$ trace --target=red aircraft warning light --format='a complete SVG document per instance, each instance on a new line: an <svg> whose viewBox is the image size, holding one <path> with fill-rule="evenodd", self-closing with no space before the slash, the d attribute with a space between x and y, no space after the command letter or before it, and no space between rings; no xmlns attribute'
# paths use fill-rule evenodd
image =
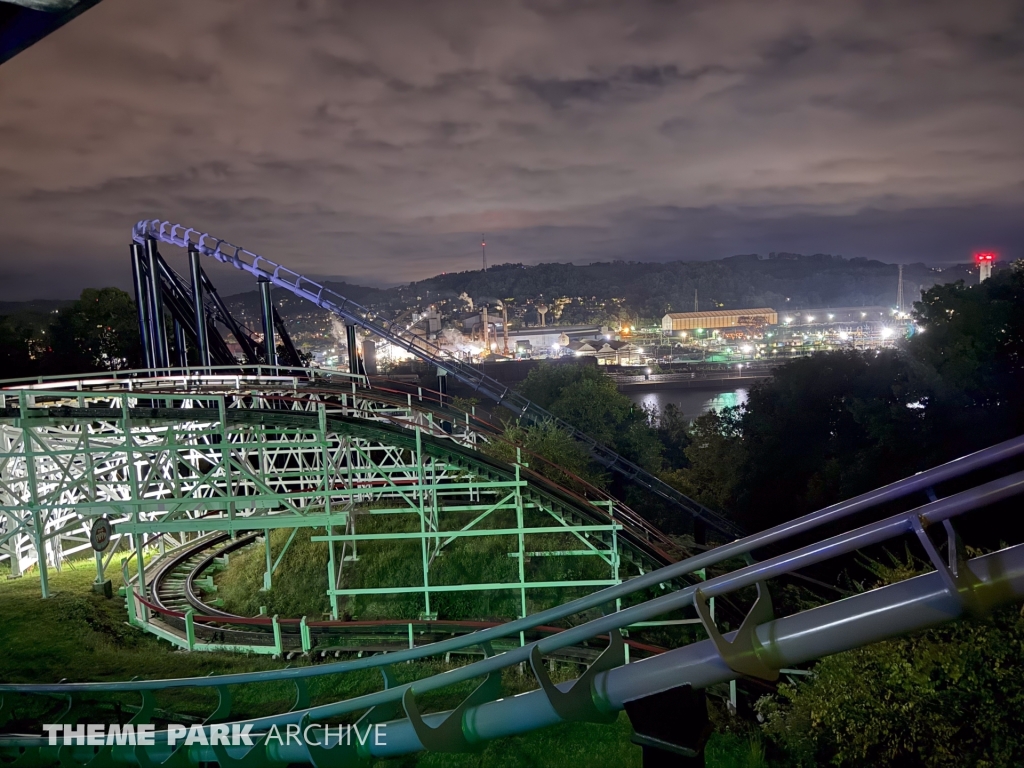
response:
<svg viewBox="0 0 1024 768"><path fill-rule="evenodd" d="M976 252L974 255L975 264L979 267L979 273L980 282L983 282L991 276L992 268L996 255L994 252Z"/></svg>

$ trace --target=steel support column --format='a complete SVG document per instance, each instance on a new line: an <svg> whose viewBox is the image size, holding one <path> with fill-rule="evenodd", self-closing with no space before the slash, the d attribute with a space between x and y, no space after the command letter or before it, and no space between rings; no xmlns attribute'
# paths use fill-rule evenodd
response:
<svg viewBox="0 0 1024 768"><path fill-rule="evenodd" d="M156 241L152 238L146 238L146 258L149 278L148 283L150 301L148 302L149 316L150 336L152 340L153 362L153 368L166 368L169 364L169 359L163 308L157 245Z"/></svg>
<svg viewBox="0 0 1024 768"><path fill-rule="evenodd" d="M153 368L152 342L149 323L150 312L148 279L144 262L145 255L142 245L133 242L130 247L133 276L133 282L137 311L141 346L143 354L143 363L146 368Z"/></svg>
<svg viewBox="0 0 1024 768"><path fill-rule="evenodd" d="M192 246L188 252L195 324L197 330L198 354L198 365L208 368L211 364L211 358L203 293L203 273L200 262L203 255Z"/></svg>
<svg viewBox="0 0 1024 768"><path fill-rule="evenodd" d="M264 278L260 278L258 282L261 302L262 322L263 328L266 363L271 366L277 366L277 357L275 333L273 318L273 308L271 290L272 284Z"/></svg>
<svg viewBox="0 0 1024 768"><path fill-rule="evenodd" d="M349 372L354 375L359 375L361 372L359 362L359 357L356 338L356 326L352 324L345 324L346 334L346 340Z"/></svg>
<svg viewBox="0 0 1024 768"><path fill-rule="evenodd" d="M175 339L175 349L177 360L177 365L181 368L185 368L188 366L187 351L184 328L178 320L174 320L173 326Z"/></svg>

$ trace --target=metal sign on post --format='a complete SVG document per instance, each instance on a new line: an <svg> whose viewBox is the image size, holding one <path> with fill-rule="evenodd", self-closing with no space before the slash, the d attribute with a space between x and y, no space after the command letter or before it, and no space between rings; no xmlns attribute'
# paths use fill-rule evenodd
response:
<svg viewBox="0 0 1024 768"><path fill-rule="evenodd" d="M113 527L109 519L105 515L96 520L92 527L90 535L90 542L93 549L98 552L102 552L106 550L109 545L111 537L113 533Z"/></svg>

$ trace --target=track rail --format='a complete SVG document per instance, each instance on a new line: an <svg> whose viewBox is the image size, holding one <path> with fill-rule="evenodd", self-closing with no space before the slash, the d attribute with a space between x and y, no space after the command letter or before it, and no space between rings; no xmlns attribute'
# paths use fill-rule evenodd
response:
<svg viewBox="0 0 1024 768"><path fill-rule="evenodd" d="M336 315L356 324L427 362L449 372L464 384L530 422L554 422L587 447L596 462L631 480L682 510L729 540L743 534L736 524L676 490L635 463L619 455L610 448L549 413L514 390L470 366L452 357L439 347L411 333L399 323L387 320L355 302L298 273L243 248L185 226L157 220L145 220L137 223L133 230L133 239L142 245L150 238L165 243L187 248L191 247L203 254L264 279Z"/></svg>
<svg viewBox="0 0 1024 768"><path fill-rule="evenodd" d="M185 608L190 607L199 613L193 615L196 635L216 639L219 643L244 645L271 637L274 621L268 617L246 617L221 610L204 601L195 584L216 559L255 543L259 534L249 534L233 539L226 533L204 536L167 554L156 571L148 576L151 599L147 600L134 593L132 598L154 611L161 621L178 630L185 629ZM459 620L424 620L412 619L347 621L333 620L315 620L305 622L312 636L313 655L325 658L330 654L385 653L408 648L403 641L412 630L422 643L500 626L502 622ZM299 635L301 618L278 619L285 648L292 652L302 647ZM570 647L551 655L558 660L584 664L591 662L600 654L600 648ZM539 626L525 634L531 641L563 631L565 627ZM645 655L663 653L665 648L627 639L626 644ZM169 585L168 580L177 577L181 585ZM350 645L339 645L342 639L350 641Z"/></svg>
<svg viewBox="0 0 1024 768"><path fill-rule="evenodd" d="M157 729L155 746L111 747L111 762L145 766L173 759L172 765L214 760L224 766L244 757L247 765L260 766L280 763L354 765L370 757L391 757L421 750L460 751L486 740L521 733L568 720L601 720L633 701L682 685L702 688L745 675L771 680L781 668L948 621L966 613L979 614L1024 596L1024 544L970 560L962 560L952 522L970 512L1014 499L1024 492L1024 474L1005 463L1024 454L1024 438L1017 438L768 530L529 617L432 644L343 662L213 677L97 683L2 684L0 693L80 697L112 692L141 694L145 707L153 692L181 688L215 688L291 680L304 691L304 679L370 669L384 669L385 686L379 691L342 700L312 704L304 700L292 711L244 720L231 719L226 709L218 706L216 717L263 734L286 725L322 724L362 714L361 725L386 720L387 741L356 748L325 736L311 743L259 741L255 747L223 748L195 744L174 749L166 745L167 732ZM766 582L804 567L905 537L923 549L935 571L783 618L775 618L767 604ZM786 552L721 574L698 585L682 587L496 655L421 680L395 685L385 672L390 665L476 646L485 649L493 641L570 617L750 552L769 544ZM696 608L711 638L633 663L623 665L618 630L686 608ZM539 661L547 654L603 636L609 636L609 648L577 682L553 686ZM40 737L0 737L0 749L32 762L84 763L95 758L93 749L66 744L48 748ZM756 586L759 596L739 631L722 635L707 612L707 601ZM453 711L422 714L422 695L480 678L491 681ZM504 699L492 685L501 669L529 663L541 686L537 690ZM909 509L858 525L856 515L902 501ZM957 477L963 486L976 470L986 470L968 489L939 497L938 484ZM914 507L911 497L925 490L933 500ZM799 543L815 532L819 537L808 544ZM819 534L826 524L831 535Z"/></svg>

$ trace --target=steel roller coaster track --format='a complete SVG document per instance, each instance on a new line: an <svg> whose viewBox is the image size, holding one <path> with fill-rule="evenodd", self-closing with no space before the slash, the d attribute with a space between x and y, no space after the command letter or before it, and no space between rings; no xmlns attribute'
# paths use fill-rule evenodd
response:
<svg viewBox="0 0 1024 768"><path fill-rule="evenodd" d="M172 768L204 762L251 766L299 764L342 766L424 750L455 752L475 749L488 740L570 721L607 722L625 708L645 749L683 750L649 722L668 715L681 720L697 713L676 711L664 703L687 701L687 692L741 677L775 680L780 670L830 654L949 621L967 613L978 615L1024 596L1024 544L965 560L952 524L959 516L1012 499L1024 491L1024 474L1012 466L1024 453L1024 438L1017 438L800 518L523 618L425 645L357 659L267 671L196 678L93 683L1 684L5 705L20 696L62 697L68 704L106 694L140 697L136 724L152 720L157 692L179 689L215 689L221 703L200 728L207 738L228 726L252 726L256 746L169 745L162 724L157 727L155 745L88 746L59 740L54 746L35 735L8 734L0 737L0 754L22 765L164 765ZM781 618L773 616L767 582L815 564L904 537L916 543L935 569L930 573ZM625 664L621 630L684 610L695 610L710 638ZM259 684L288 680L296 686L296 703L290 711L243 720L232 719L230 686ZM384 682L380 690L343 700L310 702L307 685L314 678L378 669ZM608 647L577 680L553 684L543 662L545 656L605 636ZM388 669L402 662L429 658L476 648L483 659L408 683L396 684ZM738 630L722 633L708 609L708 601L756 587L757 597ZM636 603L495 654L492 643L563 621L585 619L586 612L638 595ZM647 590L677 584L700 569L727 564L769 546L780 554L647 599ZM425 714L424 695L469 681L481 682L455 710ZM362 727L383 722L387 740L352 743L317 728L354 720ZM501 671L527 664L537 679L538 689L511 697L501 694ZM285 422L303 416L289 411L252 412L235 418ZM403 428L342 419L338 429L398 432ZM271 734L290 725L313 735L301 741L274 739ZM155 424L178 409L150 409L134 414ZM50 421L74 418L74 408L50 409ZM88 418L98 418L98 408L89 408ZM943 495L955 483L961 490Z"/></svg>
<svg viewBox="0 0 1024 768"><path fill-rule="evenodd" d="M156 220L138 221L133 230L133 240L143 245L149 239L185 248L193 248L203 254L263 279L344 319L446 371L474 391L510 410L529 423L554 422L587 447L594 460L610 470L627 478L683 511L727 540L733 539L744 533L736 524L686 496L641 467L546 411L514 390L448 354L426 339L416 336L399 323L380 317L370 310L306 277L241 247L186 226Z"/></svg>

